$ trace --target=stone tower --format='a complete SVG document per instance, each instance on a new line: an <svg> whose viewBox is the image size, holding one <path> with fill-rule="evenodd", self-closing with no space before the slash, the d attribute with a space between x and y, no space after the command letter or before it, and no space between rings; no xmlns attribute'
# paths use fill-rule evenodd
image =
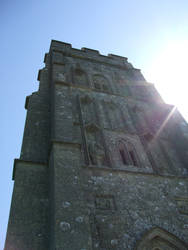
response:
<svg viewBox="0 0 188 250"><path fill-rule="evenodd" d="M140 71L127 62L127 58L111 54L107 56L101 55L98 51L86 48L76 49L69 44L52 40L49 53L44 57L45 67L39 71L38 80L40 81L39 90L26 98L25 108L28 110L20 159L15 160L13 173L14 187L5 250L129 250L170 250L174 249L186 250L188 241L188 186L187 182L188 170L187 166L188 158L188 126L175 107L164 103L153 85L145 80Z"/></svg>

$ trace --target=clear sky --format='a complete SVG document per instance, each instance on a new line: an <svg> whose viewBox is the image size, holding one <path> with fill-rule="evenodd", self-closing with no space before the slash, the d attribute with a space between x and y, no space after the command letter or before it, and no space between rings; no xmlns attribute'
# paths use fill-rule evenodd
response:
<svg viewBox="0 0 188 250"><path fill-rule="evenodd" d="M59 40L70 43L76 48L86 47L99 50L103 54L111 53L128 57L129 61L137 68L141 69L147 81L154 83L167 103L176 104L188 120L187 104L188 82L187 64L188 56L188 0L182 0L92 0L33 0L29 1L17 0L0 0L0 20L1 40L0 53L1 57L0 66L0 88L1 94L0 103L1 125L0 135L1 141L0 149L1 155L0 195L1 199L0 214L0 249L3 249L13 184L11 180L13 162L14 158L19 158L26 113L24 109L25 97L38 89L37 75L38 70L44 66L43 61L44 55L49 49L51 39Z"/></svg>

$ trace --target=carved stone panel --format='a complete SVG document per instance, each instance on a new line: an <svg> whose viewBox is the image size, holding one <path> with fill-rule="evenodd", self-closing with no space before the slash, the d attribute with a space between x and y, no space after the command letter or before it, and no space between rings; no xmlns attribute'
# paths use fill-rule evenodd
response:
<svg viewBox="0 0 188 250"><path fill-rule="evenodd" d="M86 164L100 166L108 165L107 160L103 137L102 135L100 119L98 116L98 110L96 107L97 104L95 102L90 96L85 96L80 98L80 112L82 132L84 138L85 144L84 151L88 151L84 153L88 155L87 156Z"/></svg>
<svg viewBox="0 0 188 250"><path fill-rule="evenodd" d="M95 199L95 205L96 209L105 210L114 210L116 209L114 197L112 196L96 196Z"/></svg>
<svg viewBox="0 0 188 250"><path fill-rule="evenodd" d="M177 198L176 199L176 200L178 208L179 213L183 214L187 214L188 216L188 198L179 197Z"/></svg>
<svg viewBox="0 0 188 250"><path fill-rule="evenodd" d="M95 74L97 75L93 75L93 84L95 89L103 91L111 91L111 89L108 81L103 75Z"/></svg>

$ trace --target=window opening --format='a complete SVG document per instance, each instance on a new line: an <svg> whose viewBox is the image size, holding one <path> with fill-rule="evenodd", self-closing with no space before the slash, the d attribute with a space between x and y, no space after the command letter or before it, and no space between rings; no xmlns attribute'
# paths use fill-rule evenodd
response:
<svg viewBox="0 0 188 250"><path fill-rule="evenodd" d="M132 162L134 166L137 166L137 162L134 152L132 150L128 152L130 153L129 154L131 158Z"/></svg>
<svg viewBox="0 0 188 250"><path fill-rule="evenodd" d="M119 144L118 149L120 155L120 159L123 164L126 165L131 165L136 166L138 167L139 165L138 158L133 145L129 142L125 141L126 142L121 142L120 140Z"/></svg>
<svg viewBox="0 0 188 250"><path fill-rule="evenodd" d="M128 165L127 158L124 150L120 149L119 151L121 156L122 161L124 165Z"/></svg>

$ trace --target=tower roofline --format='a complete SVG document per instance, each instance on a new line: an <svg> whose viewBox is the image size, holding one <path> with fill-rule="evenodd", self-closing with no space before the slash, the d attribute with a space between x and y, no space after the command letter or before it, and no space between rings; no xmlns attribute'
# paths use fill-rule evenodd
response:
<svg viewBox="0 0 188 250"><path fill-rule="evenodd" d="M103 61L107 63L118 65L128 69L139 70L140 72L140 69L137 69L135 68L127 61L128 59L129 58L113 54L103 55L97 50L92 49L83 47L81 49L73 48L71 44L69 43L59 41L55 40L52 40L50 46L50 51L54 51L63 53L68 54L75 57L91 57L96 60Z"/></svg>

